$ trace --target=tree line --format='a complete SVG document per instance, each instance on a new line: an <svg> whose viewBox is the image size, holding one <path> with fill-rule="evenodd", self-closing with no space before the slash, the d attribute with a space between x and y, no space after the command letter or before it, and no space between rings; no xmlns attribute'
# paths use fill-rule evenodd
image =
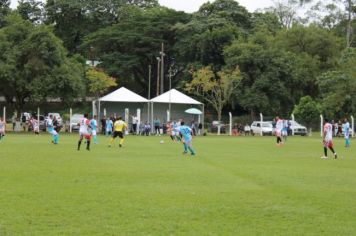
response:
<svg viewBox="0 0 356 236"><path fill-rule="evenodd" d="M356 108L356 9L354 0L312 1L278 0L273 7L252 13L234 0L218 0L203 4L197 12L191 14L163 7L155 0L49 0L45 3L37 0L20 0L16 9L10 9L10 0L0 0L0 93L20 110L27 101L40 102L49 97L61 98L63 102L70 103L79 97L100 95L116 85L125 86L142 95L147 96L149 76L154 79L158 72L157 61L162 42L165 46L164 87L168 91L169 82L167 77L173 66L176 72L172 76L172 86L183 90L206 101L221 117L221 112L228 109L243 114L289 114L294 111L298 114L306 107L328 115L341 116L355 114ZM88 68L85 64L86 60L101 62L96 69ZM155 95L156 81L151 80L151 97Z"/></svg>

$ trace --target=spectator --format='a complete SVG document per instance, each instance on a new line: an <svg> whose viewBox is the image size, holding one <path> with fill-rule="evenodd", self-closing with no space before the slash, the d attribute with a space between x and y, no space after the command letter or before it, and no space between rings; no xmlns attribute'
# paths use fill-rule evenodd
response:
<svg viewBox="0 0 356 236"><path fill-rule="evenodd" d="M150 124L146 121L144 127L144 133L146 136L150 136L149 135L151 128Z"/></svg>
<svg viewBox="0 0 356 236"><path fill-rule="evenodd" d="M157 135L160 136L160 127L161 123L160 119L156 117L154 121L154 125L156 137Z"/></svg>
<svg viewBox="0 0 356 236"><path fill-rule="evenodd" d="M193 135L194 136L196 136L196 125L194 119L191 123L191 127Z"/></svg>
<svg viewBox="0 0 356 236"><path fill-rule="evenodd" d="M101 131L104 136L106 133L106 118L104 115L103 118L101 120Z"/></svg>
<svg viewBox="0 0 356 236"><path fill-rule="evenodd" d="M137 132L137 128L138 118L139 117L132 115L132 132L134 136Z"/></svg>
<svg viewBox="0 0 356 236"><path fill-rule="evenodd" d="M248 135L252 134L251 133L251 128L247 123L244 128L244 132L245 136Z"/></svg>

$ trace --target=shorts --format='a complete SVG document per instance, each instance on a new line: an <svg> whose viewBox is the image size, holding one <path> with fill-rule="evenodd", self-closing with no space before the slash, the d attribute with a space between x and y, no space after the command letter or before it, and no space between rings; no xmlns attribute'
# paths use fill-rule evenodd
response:
<svg viewBox="0 0 356 236"><path fill-rule="evenodd" d="M276 135L277 137L281 137L281 131L276 131Z"/></svg>
<svg viewBox="0 0 356 236"><path fill-rule="evenodd" d="M96 136L97 135L97 131L96 130L92 130L91 133L92 136Z"/></svg>
<svg viewBox="0 0 356 236"><path fill-rule="evenodd" d="M91 138L91 135L87 132L79 132L80 138L84 138L83 137L88 140L92 139Z"/></svg>
<svg viewBox="0 0 356 236"><path fill-rule="evenodd" d="M122 131L114 131L113 135L111 136L114 138L118 137L119 135L119 138L123 139L124 137L124 135Z"/></svg>
<svg viewBox="0 0 356 236"><path fill-rule="evenodd" d="M331 140L324 140L323 142L323 146L327 148L333 148L333 141Z"/></svg>
<svg viewBox="0 0 356 236"><path fill-rule="evenodd" d="M48 132L53 135L57 135L58 134L57 131L53 130L52 130L48 131Z"/></svg>

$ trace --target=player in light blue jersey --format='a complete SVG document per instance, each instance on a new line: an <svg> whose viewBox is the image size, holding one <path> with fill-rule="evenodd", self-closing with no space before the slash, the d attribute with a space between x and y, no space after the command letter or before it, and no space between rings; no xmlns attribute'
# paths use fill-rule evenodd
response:
<svg viewBox="0 0 356 236"><path fill-rule="evenodd" d="M53 121L53 117L51 114L50 116L47 120L46 122L47 130L52 136L53 134L53 138L52 143L54 144L58 144L58 142L59 136L57 132L54 128Z"/></svg>
<svg viewBox="0 0 356 236"><path fill-rule="evenodd" d="M183 121L182 121L180 126L176 128L178 129L181 136L182 137L182 141L184 146L184 150L183 154L187 154L189 149L191 155L195 155L195 152L192 146L192 132L191 128L185 125Z"/></svg>
<svg viewBox="0 0 356 236"><path fill-rule="evenodd" d="M96 121L97 117L98 116L94 115L93 119L90 120L90 125L89 125L91 130L91 134L93 138L94 144L97 144L97 126L98 128L97 119Z"/></svg>
<svg viewBox="0 0 356 236"><path fill-rule="evenodd" d="M348 148L350 147L350 124L347 119L348 118L345 118L343 126L343 130L345 142L345 147Z"/></svg>
<svg viewBox="0 0 356 236"><path fill-rule="evenodd" d="M107 118L106 123L106 128L105 126L106 131L105 133L107 137L112 134L113 126L113 121L109 118Z"/></svg>

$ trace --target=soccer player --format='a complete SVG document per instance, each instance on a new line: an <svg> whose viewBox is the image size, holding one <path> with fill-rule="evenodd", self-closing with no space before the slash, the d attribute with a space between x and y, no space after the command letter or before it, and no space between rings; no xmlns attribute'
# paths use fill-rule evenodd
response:
<svg viewBox="0 0 356 236"><path fill-rule="evenodd" d="M89 131L88 130L89 125L90 127L90 122L88 118L88 114L84 114L84 118L77 124L80 126L79 131L79 138L77 150L79 151L83 138L87 139L86 140L87 147L86 148L89 152L90 148L90 146L91 136Z"/></svg>
<svg viewBox="0 0 356 236"><path fill-rule="evenodd" d="M189 149L191 155L195 156L195 152L192 146L192 132L191 128L185 125L183 120L182 122L181 120L180 125L177 129L179 130L180 135L181 135L184 148L184 150L183 154L187 154Z"/></svg>
<svg viewBox="0 0 356 236"><path fill-rule="evenodd" d="M277 146L279 146L283 145L283 142L281 136L282 138L282 132L284 125L284 123L282 119L280 119L277 115L276 120L276 131L275 131L277 139Z"/></svg>
<svg viewBox="0 0 356 236"><path fill-rule="evenodd" d="M112 135L113 123L113 121L108 117L105 124L106 124L106 128L105 126L106 131L106 133L105 131L106 136Z"/></svg>
<svg viewBox="0 0 356 236"><path fill-rule="evenodd" d="M54 144L58 144L58 142L59 136L57 132L54 128L53 121L53 117L54 116L50 115L46 122L48 132L53 136L53 138L52 143Z"/></svg>
<svg viewBox="0 0 356 236"><path fill-rule="evenodd" d="M328 158L327 155L327 148L329 148L333 153L335 159L337 159L337 154L334 149L333 146L333 129L332 124L329 123L328 119L325 119L324 123L323 134L323 138L324 154L325 155L320 158L324 159Z"/></svg>
<svg viewBox="0 0 356 236"><path fill-rule="evenodd" d="M2 117L0 117L0 142L2 141L5 135L5 130L6 124Z"/></svg>
<svg viewBox="0 0 356 236"><path fill-rule="evenodd" d="M344 123L343 128L345 143L345 147L348 148L350 147L350 125L346 117L344 120Z"/></svg>
<svg viewBox="0 0 356 236"><path fill-rule="evenodd" d="M96 121L97 117L98 116L94 115L93 119L90 120L90 124L91 134L93 138L94 144L97 144L97 127L98 129L97 119Z"/></svg>
<svg viewBox="0 0 356 236"><path fill-rule="evenodd" d="M127 125L122 119L122 117L118 117L118 120L115 121L114 126L114 132L111 139L110 139L109 143L109 147L111 147L112 143L117 136L119 136L120 140L119 147L123 147L122 146L124 142L124 131L126 130L127 126Z"/></svg>
<svg viewBox="0 0 356 236"><path fill-rule="evenodd" d="M32 116L30 120L30 123L32 127L33 131L36 135L39 135L39 124L37 119L34 119L36 118Z"/></svg>

